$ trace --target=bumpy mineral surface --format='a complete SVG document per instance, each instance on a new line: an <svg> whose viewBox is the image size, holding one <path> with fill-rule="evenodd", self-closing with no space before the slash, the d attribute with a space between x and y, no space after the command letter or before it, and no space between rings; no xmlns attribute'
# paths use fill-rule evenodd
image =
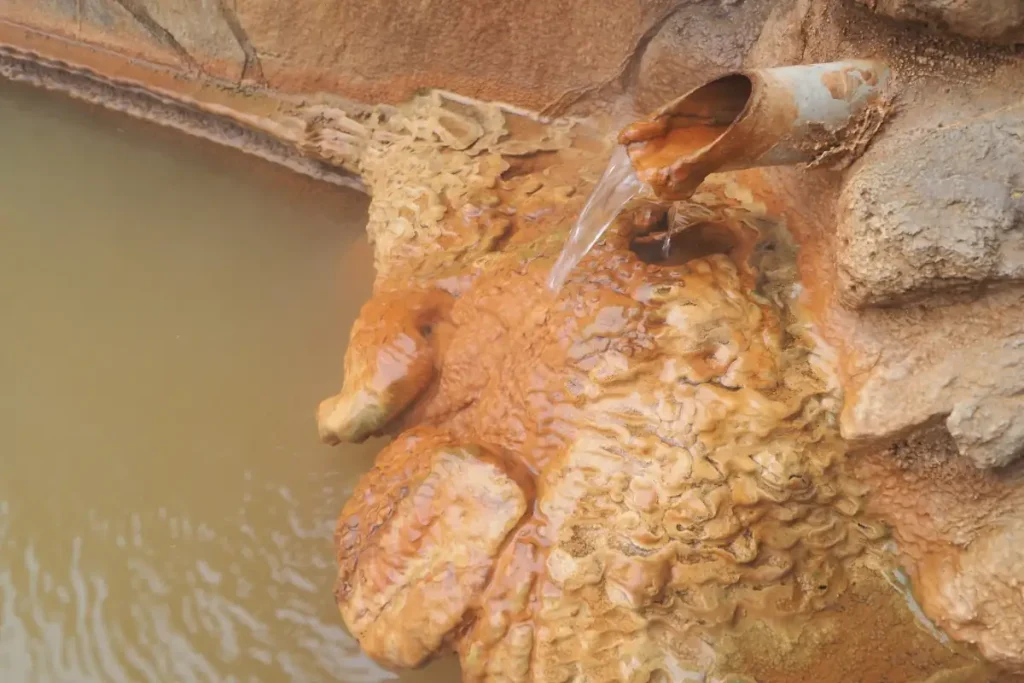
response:
<svg viewBox="0 0 1024 683"><path fill-rule="evenodd" d="M833 355L801 303L795 245L784 224L736 177L712 182L689 202L667 204L644 198L632 204L557 294L546 289L546 277L605 153L566 124L553 129L492 107L477 108L436 94L389 120L390 134L370 136L382 172L364 171L374 195L370 229L378 252L379 283L352 331L342 391L320 405L320 434L329 442L396 433L342 512L336 532L339 566L336 595L346 623L370 655L393 667L415 667L444 652L457 652L466 681L852 681L986 680L998 675L934 625L1009 665L1021 663L1019 564L1011 518L1024 489L1016 480L974 475L977 504L959 499L934 511L926 493L955 477L936 449L925 459L850 453L838 427L841 405Z"/></svg>

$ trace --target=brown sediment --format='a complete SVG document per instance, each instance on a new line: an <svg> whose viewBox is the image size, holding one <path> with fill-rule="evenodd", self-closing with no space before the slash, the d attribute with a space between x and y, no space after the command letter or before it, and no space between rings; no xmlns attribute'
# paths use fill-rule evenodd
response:
<svg viewBox="0 0 1024 683"><path fill-rule="evenodd" d="M704 206L693 202L679 202L666 211L658 204L643 206L636 211L631 218L636 227L629 246L643 261L663 266L678 265L714 254L725 254L736 264L745 283L749 277L752 286L755 275L750 262L761 237L759 229L751 223L733 221L720 223L713 220L715 213ZM659 222L652 222L653 212L660 208L663 214Z"/></svg>
<svg viewBox="0 0 1024 683"><path fill-rule="evenodd" d="M632 123L620 132L618 138L619 143L627 146L630 158L639 178L650 187L658 197L668 200L687 199L708 174L717 169L716 165L725 160L717 157L711 161L699 159L697 155L719 140L748 107L753 85L750 77L740 74L732 74L715 80L698 88L667 104L645 119Z"/></svg>
<svg viewBox="0 0 1024 683"><path fill-rule="evenodd" d="M651 188L655 195L666 200L682 200L688 198L708 173L710 167L698 158L699 154L717 141L730 129L731 121L719 123L712 117L693 116L679 117L667 114L656 115L649 120L636 122L623 130L619 136L619 144L626 144L632 164L640 180Z"/></svg>

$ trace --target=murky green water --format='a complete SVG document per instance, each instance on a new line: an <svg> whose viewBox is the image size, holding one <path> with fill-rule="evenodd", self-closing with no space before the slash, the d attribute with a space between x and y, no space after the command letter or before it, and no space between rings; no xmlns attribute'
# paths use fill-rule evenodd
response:
<svg viewBox="0 0 1024 683"><path fill-rule="evenodd" d="M369 682L396 678L363 657L342 626L331 595L335 566L331 537L336 516L359 475L369 467L380 443L329 449L316 440L316 401L338 389L343 339L372 283L371 254L363 235L366 199L356 193L315 183L252 159L51 95L0 82L0 682L9 683L124 681L318 681ZM457 681L454 665L448 662L402 680Z"/></svg>

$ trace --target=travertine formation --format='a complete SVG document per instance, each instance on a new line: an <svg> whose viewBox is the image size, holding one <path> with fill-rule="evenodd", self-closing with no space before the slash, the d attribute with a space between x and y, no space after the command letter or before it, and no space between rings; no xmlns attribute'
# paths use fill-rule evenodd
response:
<svg viewBox="0 0 1024 683"><path fill-rule="evenodd" d="M800 301L794 245L745 177L711 184L689 204L633 206L557 295L546 290L545 278L584 195L598 161L564 127L559 151L527 156L525 140L513 133L496 136L519 156L497 154L481 143L476 155L498 159L489 178L477 173L455 180L475 187L448 193L429 235L448 236L452 249L419 238L419 227L389 230L389 222L371 223L371 236L391 256L353 332L342 393L321 405L321 434L329 440L360 439L382 430L401 432L358 489L338 520L339 602L347 622L370 654L394 666L417 666L435 652L458 651L466 680L680 680L683 671L756 675L758 680L848 680L860 650L884 653L885 669L911 681L970 662L969 654L949 651L915 621L900 591L885 520L891 523L915 583L971 587L954 599L940 590L920 594L926 613L956 637L981 644L988 657L1014 666L1022 643L997 623L1019 610L1019 599L1003 588L1015 580L1013 556L992 562L1011 503L986 516L995 495L959 502L949 510L978 524L955 535L938 527L923 546L907 541L922 526L875 489L913 496L931 473L903 481L850 455L839 429L840 404L830 351L816 339ZM399 180L408 195L435 181L428 165L405 163ZM941 546L946 561L960 561L959 547L983 540L992 548L958 571L930 558ZM841 633L846 653L824 670L813 665L827 633ZM419 145L435 144L435 167L468 146L426 138ZM502 112L476 113L466 108L461 130L485 119L508 132ZM843 604L856 595L889 596L867 611ZM892 614L884 635L867 624L868 614ZM660 242L672 234L667 261ZM1007 480L1011 498L1024 489ZM539 168L531 158L551 154Z"/></svg>
<svg viewBox="0 0 1024 683"><path fill-rule="evenodd" d="M1024 670L1024 402L1024 310L1021 13L1014 0L872 0L477 4L435 0L411 6L300 0L283 8L259 0L201 3L156 0L0 1L0 74L58 88L262 154L304 172L336 180L358 177L373 197L368 224L378 267L376 293L353 330L343 390L320 407L320 432L329 442L396 433L343 511L338 528L338 599L346 623L371 655L397 666L415 666L442 652L457 651L467 681L883 681L1008 681ZM868 56L891 65L900 94L873 143L843 172L785 168L714 177L690 203L635 203L557 295L544 288L545 276L607 155L606 139L622 124L727 69L827 61ZM542 120L512 106L480 103L465 96L503 101L563 118Z"/></svg>
<svg viewBox="0 0 1024 683"><path fill-rule="evenodd" d="M508 188L514 216L506 248L467 267L460 282L444 271L425 287L437 288L429 324L422 315L423 290L382 291L368 304L354 332L343 393L325 405L322 425L331 434L364 436L367 423L417 425L387 448L338 521L339 601L348 624L370 654L396 666L414 666L444 644L459 650L466 680L658 680L678 680L679 670L730 672L707 648L736 651L735 661L758 659L733 632L767 619L795 637L818 626L814 617L837 603L855 575L889 591L866 557L879 563L884 527L863 514L866 486L844 475L844 449L835 424L836 401L826 393L821 366L789 312L792 270L772 253L758 254L760 269L745 263L743 241L783 239L739 207L718 209L707 219L735 241L734 257L718 252L674 266L645 264L629 247L632 226L625 220L556 297L543 284L558 249L557 239L521 237L515 181ZM418 396L409 410L409 378L418 377ZM854 618L835 627L859 631ZM432 359L433 375L415 370ZM927 636L911 646L929 648Z"/></svg>
<svg viewBox="0 0 1024 683"><path fill-rule="evenodd" d="M1024 593L1021 589L1022 581L1021 510L1024 505L1024 470L979 470L959 455L946 430L938 426L898 441L886 450L855 457L855 476L871 484L870 510L890 521L910 572L916 579L915 590L925 611L952 637L979 644L985 655L1015 671L1022 670L1022 630L1024 614Z"/></svg>

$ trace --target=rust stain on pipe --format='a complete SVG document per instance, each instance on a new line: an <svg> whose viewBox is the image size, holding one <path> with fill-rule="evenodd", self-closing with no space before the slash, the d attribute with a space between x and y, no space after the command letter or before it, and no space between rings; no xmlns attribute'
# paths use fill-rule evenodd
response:
<svg viewBox="0 0 1024 683"><path fill-rule="evenodd" d="M748 71L726 75L697 88L659 109L649 119L634 123L620 133L619 142L625 144L640 179L650 185L663 199L684 199L690 196L709 174L716 172L764 166L816 162L842 147L847 135L856 141L846 149L857 154L877 129L882 117L873 115L873 106L882 99L889 80L889 67L879 62L851 61Z"/></svg>

